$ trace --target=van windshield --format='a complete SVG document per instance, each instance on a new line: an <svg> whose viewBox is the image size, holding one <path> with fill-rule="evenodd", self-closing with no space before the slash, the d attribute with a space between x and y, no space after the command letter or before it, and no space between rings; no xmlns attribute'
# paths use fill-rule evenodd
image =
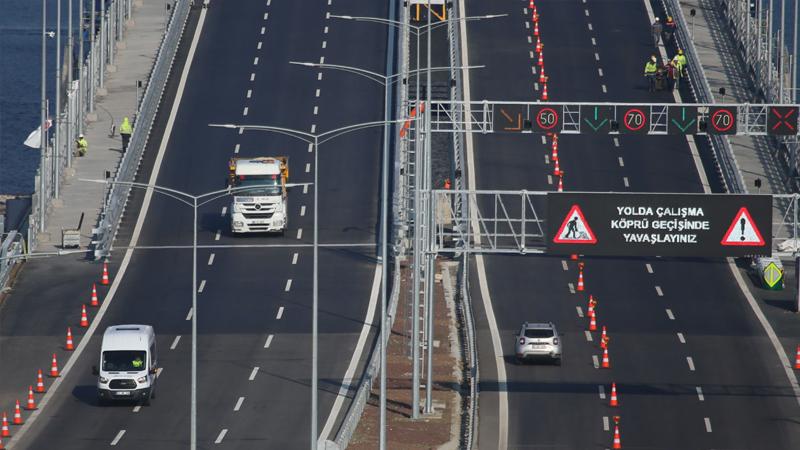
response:
<svg viewBox="0 0 800 450"><path fill-rule="evenodd" d="M107 372L116 371L141 371L146 369L146 351L125 351L106 351L102 353L102 370Z"/></svg>
<svg viewBox="0 0 800 450"><path fill-rule="evenodd" d="M268 196L279 195L281 194L281 189L280 180L278 175L240 175L236 177L235 186L245 188L251 186L255 187L252 189L247 189L239 192L239 195Z"/></svg>

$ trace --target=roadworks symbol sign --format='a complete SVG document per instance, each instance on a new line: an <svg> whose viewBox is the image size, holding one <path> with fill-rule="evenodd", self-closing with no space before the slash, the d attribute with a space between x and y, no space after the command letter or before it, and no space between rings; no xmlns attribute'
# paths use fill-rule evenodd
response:
<svg viewBox="0 0 800 450"><path fill-rule="evenodd" d="M731 246L764 246L765 242L759 230L746 207L742 207L736 215L721 242L722 245Z"/></svg>
<svg viewBox="0 0 800 450"><path fill-rule="evenodd" d="M578 205L573 205L561 225L554 239L553 243L564 244L595 244L597 240L595 235L592 231L581 210Z"/></svg>

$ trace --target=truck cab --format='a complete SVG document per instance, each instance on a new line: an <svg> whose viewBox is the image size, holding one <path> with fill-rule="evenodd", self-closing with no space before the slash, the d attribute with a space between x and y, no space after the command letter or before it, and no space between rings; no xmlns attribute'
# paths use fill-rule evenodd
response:
<svg viewBox="0 0 800 450"><path fill-rule="evenodd" d="M231 232L236 233L271 232L283 233L288 225L286 183L288 179L288 161L286 157L259 157L255 158L232 158L229 164L229 187L238 188L234 194L231 207ZM253 185L252 189L246 188Z"/></svg>
<svg viewBox="0 0 800 450"><path fill-rule="evenodd" d="M157 353L155 335L153 327L148 325L116 325L108 327L104 333L101 349L99 366L93 367L93 372L98 378L97 384L99 404L103 404L109 400L121 400L140 401L145 404L149 404L150 399L155 397L155 384L157 376Z"/></svg>

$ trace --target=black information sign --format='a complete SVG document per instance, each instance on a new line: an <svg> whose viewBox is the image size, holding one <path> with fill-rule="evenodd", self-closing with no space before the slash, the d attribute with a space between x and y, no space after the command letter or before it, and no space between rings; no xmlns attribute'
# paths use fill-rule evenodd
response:
<svg viewBox="0 0 800 450"><path fill-rule="evenodd" d="M696 107L686 106L670 106L668 110L668 116L669 120L668 125L668 134L693 134L697 133L698 127L698 112Z"/></svg>
<svg viewBox="0 0 800 450"><path fill-rule="evenodd" d="M772 235L772 197L768 195L694 194L564 193L549 193L547 197L547 253L619 256L663 256L708 257L759 255L771 255Z"/></svg>
<svg viewBox="0 0 800 450"><path fill-rule="evenodd" d="M524 122L528 119L527 114L528 106L523 104L499 104L495 106L493 121L494 132L522 132L524 128Z"/></svg>
<svg viewBox="0 0 800 450"><path fill-rule="evenodd" d="M784 136L789 135L796 135L798 131L798 107L790 106L770 106L768 111L767 124L767 133L770 135L780 135Z"/></svg>
<svg viewBox="0 0 800 450"><path fill-rule="evenodd" d="M530 109L532 128L534 132L546 133L551 132L559 132L561 128L561 121L562 105L548 104L543 105L532 105Z"/></svg>
<svg viewBox="0 0 800 450"><path fill-rule="evenodd" d="M733 135L737 133L737 111L735 107L710 107L709 112L707 126L707 134L720 134Z"/></svg>
<svg viewBox="0 0 800 450"><path fill-rule="evenodd" d="M647 134L649 130L648 106L629 106L631 107L618 108L619 132L622 133L628 133Z"/></svg>
<svg viewBox="0 0 800 450"><path fill-rule="evenodd" d="M614 118L613 111L613 107L606 105L581 105L580 109L581 119L581 133L608 133L610 130L611 122Z"/></svg>

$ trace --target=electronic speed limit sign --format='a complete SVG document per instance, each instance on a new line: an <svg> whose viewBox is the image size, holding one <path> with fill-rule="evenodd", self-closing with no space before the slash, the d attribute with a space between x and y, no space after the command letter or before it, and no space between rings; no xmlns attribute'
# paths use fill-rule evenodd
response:
<svg viewBox="0 0 800 450"><path fill-rule="evenodd" d="M620 118L619 131L622 133L639 133L646 134L649 130L648 118L646 112L646 107L638 106L634 106L628 108L622 109L622 114Z"/></svg>
<svg viewBox="0 0 800 450"><path fill-rule="evenodd" d="M532 128L534 132L559 132L561 124L561 106L557 105L548 105L546 106L532 106L531 108Z"/></svg>
<svg viewBox="0 0 800 450"><path fill-rule="evenodd" d="M737 133L737 111L735 107L729 107L710 107L707 120L706 130L708 134L729 135L733 135Z"/></svg>

